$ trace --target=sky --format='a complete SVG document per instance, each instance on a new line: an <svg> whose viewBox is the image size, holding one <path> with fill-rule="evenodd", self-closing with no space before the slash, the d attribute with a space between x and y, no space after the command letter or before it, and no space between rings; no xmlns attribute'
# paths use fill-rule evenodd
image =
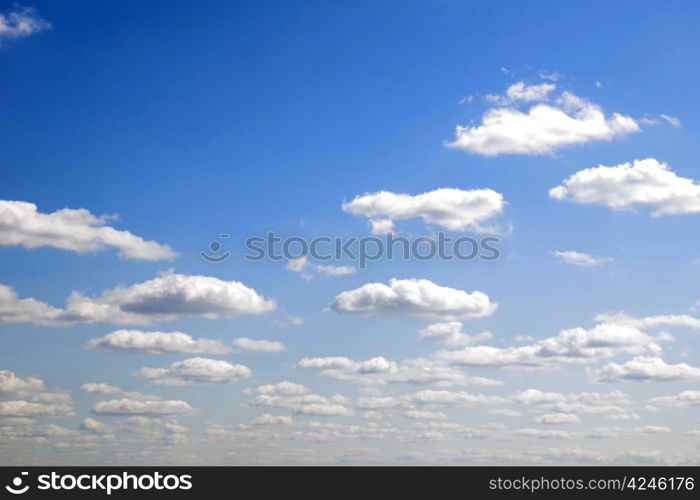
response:
<svg viewBox="0 0 700 500"><path fill-rule="evenodd" d="M0 2L0 282L0 461L3 465L144 464L572 465L697 464L700 457L700 247L700 177L696 157L699 107L696 95L699 9L694 2L509 2L423 1L251 3L175 1L163 4L73 1ZM269 233L285 238L448 237L497 238L498 259L376 259L361 265L356 259L246 259L246 239Z"/></svg>

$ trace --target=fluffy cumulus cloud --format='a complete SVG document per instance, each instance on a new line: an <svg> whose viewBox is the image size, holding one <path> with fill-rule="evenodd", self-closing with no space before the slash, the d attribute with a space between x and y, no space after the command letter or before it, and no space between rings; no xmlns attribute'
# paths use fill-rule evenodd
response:
<svg viewBox="0 0 700 500"><path fill-rule="evenodd" d="M434 224L452 231L460 231L469 230L479 232L495 231L495 229L484 225L485 222L501 213L506 203L502 194L490 189L465 190L453 188L443 188L417 195L401 194L385 191L361 195L342 205L344 211L370 218L374 234L393 232L394 221L419 217L429 224Z"/></svg>
<svg viewBox="0 0 700 500"><path fill-rule="evenodd" d="M624 380L637 381L668 381L691 380L700 379L700 368L693 367L685 363L673 364L668 364L662 359L658 357L638 356L631 360L621 364L615 363L610 363L597 370L591 370L592 377L598 381L613 382Z"/></svg>
<svg viewBox="0 0 700 500"><path fill-rule="evenodd" d="M551 253L557 260L563 263L583 267L592 267L601 265L613 261L613 258L603 257L595 257L591 255L576 251L555 251Z"/></svg>
<svg viewBox="0 0 700 500"><path fill-rule="evenodd" d="M576 424L581 422L580 418L576 414L558 413L548 413L535 418L536 423L546 425Z"/></svg>
<svg viewBox="0 0 700 500"><path fill-rule="evenodd" d="M644 354L660 354L661 348L658 343L671 339L668 334L651 335L631 325L611 322L603 322L589 329L579 327L560 331L556 336L547 338L528 345L505 348L481 345L469 346L459 350L443 350L435 354L436 359L457 365L471 366L512 367L519 366L528 367L539 367L558 364L571 363L592 362L605 357L611 357L621 353Z"/></svg>
<svg viewBox="0 0 700 500"><path fill-rule="evenodd" d="M0 42L9 39L15 39L27 37L51 28L51 24L37 15L35 9L27 7L19 7L8 13L0 13Z"/></svg>
<svg viewBox="0 0 700 500"><path fill-rule="evenodd" d="M423 329L419 333L421 339L434 340L449 348L462 347L475 344L483 340L491 339L492 335L490 332L482 332L475 335L470 335L464 332L462 323L454 321L452 322L446 322L434 323Z"/></svg>
<svg viewBox="0 0 700 500"><path fill-rule="evenodd" d="M66 208L50 213L41 213L35 204L21 201L0 200L0 245L11 246L21 245L29 249L46 246L83 253L96 251L109 247L118 248L120 256L127 259L148 260L172 260L178 255L166 245L146 240L127 231L117 230L106 224L114 217L106 216L96 216L85 209L70 209Z"/></svg>
<svg viewBox="0 0 700 500"><path fill-rule="evenodd" d="M88 297L79 292L74 292L68 297L66 308L56 308L32 298L22 299L8 286L0 285L0 323L31 323L60 326L78 323L104 322L118 324L148 324L155 321L172 320L186 316L212 318L245 314L260 314L275 310L276 302L261 295L253 289L239 282L221 280L213 277L194 275L185 275L167 272L151 280L125 287L121 286L104 292L98 297Z"/></svg>
<svg viewBox="0 0 700 500"><path fill-rule="evenodd" d="M70 416L74 414L72 399L68 393L59 391L46 391L44 381L36 376L22 377L9 370L1 370L0 375L0 416L3 420L0 425L8 419L19 418L59 417Z"/></svg>
<svg viewBox="0 0 700 500"><path fill-rule="evenodd" d="M550 189L549 194L553 199L583 204L594 204L603 205L616 210L628 210L640 206L649 207L653 216L695 213L700 212L700 185L692 179L679 176L670 169L668 165L653 158L649 158L612 166L600 166L579 171L567 179L559 186Z"/></svg>
<svg viewBox="0 0 700 500"><path fill-rule="evenodd" d="M480 124L473 126L457 126L454 141L446 144L447 146L486 156L494 156L504 154L524 154L531 155L550 154L563 147L595 141L608 141L640 130L639 124L631 117L617 113L607 116L600 106L569 92L563 92L556 98L550 101L549 94L555 90L554 84L529 85L519 82L508 88L504 97L491 96L490 100L497 105L483 115ZM519 108L523 103L533 103L529 109Z"/></svg>
<svg viewBox="0 0 700 500"><path fill-rule="evenodd" d="M114 331L102 337L90 340L87 344L88 348L95 349L136 353L165 354L224 354L230 351L229 347L221 341L202 338L194 339L191 335L180 332L171 332L128 330L121 330Z"/></svg>
<svg viewBox="0 0 700 500"><path fill-rule="evenodd" d="M230 363L226 361L197 357L172 363L168 368L156 368L144 367L137 371L135 375L149 380L155 385L179 386L192 384L213 383L234 383L251 376L252 372L249 368L243 365Z"/></svg>
<svg viewBox="0 0 700 500"><path fill-rule="evenodd" d="M187 402L180 400L136 400L125 398L103 401L95 403L92 407L91 411L96 414L103 415L107 415L150 416L167 416L192 414L194 410Z"/></svg>
<svg viewBox="0 0 700 500"><path fill-rule="evenodd" d="M438 361L420 358L404 360L400 363L379 356L363 361L355 361L348 357L330 357L304 358L297 363L298 368L319 370L322 377L338 380L353 384L369 386L374 385L397 384L401 383L406 384L425 385L434 384L441 387L462 386L491 386L502 385L500 381L483 377L470 376L462 371Z"/></svg>
<svg viewBox="0 0 700 500"><path fill-rule="evenodd" d="M252 339L244 337L233 339L233 345L237 348L250 351L267 352L279 352L287 350L282 342L259 339Z"/></svg>
<svg viewBox="0 0 700 500"><path fill-rule="evenodd" d="M485 293L478 291L468 292L438 285L426 279L391 279L388 285L380 283L369 283L359 288L339 294L329 308L336 312L381 317L400 317L427 320L453 320L483 318L494 313L497 307Z"/></svg>
<svg viewBox="0 0 700 500"><path fill-rule="evenodd" d="M665 396L659 396L651 398L648 402L648 407L651 409L655 409L660 406L683 407L700 406L700 391L696 390L685 390L675 395Z"/></svg>

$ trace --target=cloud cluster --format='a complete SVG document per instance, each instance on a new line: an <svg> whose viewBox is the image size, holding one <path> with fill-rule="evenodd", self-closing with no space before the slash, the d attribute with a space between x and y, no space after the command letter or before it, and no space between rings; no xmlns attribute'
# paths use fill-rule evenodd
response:
<svg viewBox="0 0 700 500"><path fill-rule="evenodd" d="M659 354L661 349L657 342L671 339L666 333L654 337L630 325L604 322L587 329L581 327L562 330L555 336L541 340L529 345L503 348L482 345L466 347L460 350L444 350L436 353L435 358L451 364L467 366L516 367L539 367L567 363L593 362L601 358L610 357L620 353L645 354Z"/></svg>
<svg viewBox="0 0 700 500"><path fill-rule="evenodd" d="M107 216L95 216L85 209L71 209L65 208L48 214L39 212L35 204L22 201L0 200L0 245L9 246L20 245L30 249L45 246L74 251L79 253L94 252L109 247L118 248L120 256L127 259L146 260L173 260L178 255L170 247L152 241L148 241L127 231L119 231L106 224L115 217Z"/></svg>
<svg viewBox="0 0 700 500"><path fill-rule="evenodd" d="M380 283L368 283L359 288L339 294L330 306L331 310L341 313L358 314L369 316L409 318L427 320L453 320L481 318L492 315L498 306L490 301L490 297L481 291L468 292L438 285L426 279L391 279L388 285Z"/></svg>
<svg viewBox="0 0 700 500"><path fill-rule="evenodd" d="M187 402L180 400L137 400L125 398L103 401L93 404L91 411L95 414L121 416L119 415L138 416L162 416L185 415L192 414L194 410Z"/></svg>
<svg viewBox="0 0 700 500"><path fill-rule="evenodd" d="M88 297L79 292L74 292L68 297L66 309L56 308L32 298L22 299L8 286L0 285L0 323L31 323L55 326L62 326L81 323L106 322L116 324L147 324L157 321L173 320L184 316L212 318L245 314L260 314L275 310L276 302L259 294L253 289L239 282L219 280L213 277L176 274L168 271L151 280L125 287L121 286L104 292L97 298Z"/></svg>
<svg viewBox="0 0 700 500"><path fill-rule="evenodd" d="M8 370L1 370L0 375L0 399L0 417L4 419L15 418L60 417L74 415L72 400L69 394L61 391L52 392L46 391L44 381L39 378L30 376L23 378Z"/></svg>
<svg viewBox="0 0 700 500"><path fill-rule="evenodd" d="M100 338L92 339L87 343L87 347L91 349L137 353L164 354L224 354L232 350L221 341L202 338L194 339L191 335L180 332L171 332L128 330L123 329L114 331Z"/></svg>
<svg viewBox="0 0 700 500"><path fill-rule="evenodd" d="M269 384L260 386L255 390L257 394L252 401L252 406L291 409L295 414L302 415L337 416L350 416L354 413L346 406L347 398L338 394L328 397L314 394L305 386L288 381L284 381L277 384Z"/></svg>
<svg viewBox="0 0 700 500"><path fill-rule="evenodd" d="M483 377L472 377L462 371L433 360L420 358L404 360L400 363L379 356L363 361L356 361L346 357L331 357L303 358L297 364L298 368L319 370L321 377L333 379L353 384L363 385L408 384L423 385L434 384L441 387L478 385L485 386L491 386L502 385L500 381Z"/></svg>
<svg viewBox="0 0 700 500"><path fill-rule="evenodd" d="M393 232L394 221L420 217L428 224L434 224L452 231L460 231L469 230L477 232L489 232L495 229L484 226L483 223L501 213L506 204L502 194L490 189L481 189L465 190L453 188L443 188L417 195L401 194L385 191L370 193L355 197L352 201L343 203L342 207L344 211L370 218L374 234Z"/></svg>
<svg viewBox="0 0 700 500"><path fill-rule="evenodd" d="M481 123L475 126L457 126L454 141L446 144L449 147L461 149L486 156L494 156L504 154L522 154L531 155L550 154L563 147L595 141L611 140L640 130L639 124L631 117L614 112L609 118L598 105L568 92L562 92L557 99L550 103L538 102L525 111L514 106L504 107L498 106L490 109L482 116ZM498 104L515 104L519 102L545 101L554 89L554 84L528 86L520 82L511 86L506 92L506 97L498 99L490 99Z"/></svg>
<svg viewBox="0 0 700 500"><path fill-rule="evenodd" d="M136 372L135 376L147 379L154 385L177 386L208 383L234 383L251 376L252 372L249 368L243 365L230 363L226 361L196 357L172 363L168 368L156 368L144 367Z"/></svg>
<svg viewBox="0 0 700 500"><path fill-rule="evenodd" d="M603 205L616 210L629 210L641 205L649 207L653 216L695 213L700 212L700 185L691 179L679 176L665 164L653 158L648 158L612 166L600 166L579 171L564 181L562 185L550 189L549 194L553 199L583 204L594 204Z"/></svg>

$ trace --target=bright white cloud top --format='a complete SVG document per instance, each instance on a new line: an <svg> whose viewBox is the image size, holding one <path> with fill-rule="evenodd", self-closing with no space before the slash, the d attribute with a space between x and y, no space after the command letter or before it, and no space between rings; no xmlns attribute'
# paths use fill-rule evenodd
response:
<svg viewBox="0 0 700 500"><path fill-rule="evenodd" d="M482 318L493 314L499 305L490 301L489 296L480 291L469 292L438 285L426 279L391 279L388 285L381 283L368 283L357 289L340 293L329 307L335 312L380 317L398 317L428 320L453 320Z"/></svg>
<svg viewBox="0 0 700 500"><path fill-rule="evenodd" d="M120 257L127 259L157 261L174 259L178 255L169 246L146 240L127 231L116 230L106 224L115 216L97 216L84 209L72 209L66 208L50 213L41 213L35 204L22 201L0 200L0 246L21 246L31 249L46 246L82 253L96 252L108 247L118 248Z"/></svg>
<svg viewBox="0 0 700 500"><path fill-rule="evenodd" d="M535 155L550 154L563 147L595 141L608 141L640 130L639 124L632 117L616 113L608 117L600 106L569 92L563 92L555 99L549 102L548 96L555 88L554 84L534 85L526 85L522 82L517 82L507 89L505 97L497 98L491 97L490 101L509 106L489 109L482 117L481 124L476 126L456 126L455 140L446 146L486 156L495 156L503 154L516 154ZM511 105L520 102L532 102L535 101L548 101L537 103L525 111Z"/></svg>
<svg viewBox="0 0 700 500"><path fill-rule="evenodd" d="M344 211L369 218L374 235L393 231L394 221L421 217L427 224L434 224L451 231L462 231L489 232L495 230L483 224L501 213L506 204L502 194L490 189L480 189L466 190L454 188L443 188L415 195L383 191L356 196L352 201L343 203L342 207Z"/></svg>
<svg viewBox="0 0 700 500"><path fill-rule="evenodd" d="M166 416L191 414L194 410L187 402L180 400L134 400L126 398L103 401L94 404L91 411L96 414L109 415Z"/></svg>
<svg viewBox="0 0 700 500"><path fill-rule="evenodd" d="M603 205L616 210L630 210L640 206L649 207L653 216L684 214L700 212L700 184L691 179L679 176L670 169L668 165L653 158L649 158L612 166L600 166L579 171L564 181L562 185L550 189L549 194L554 199L582 204L594 204Z"/></svg>
<svg viewBox="0 0 700 500"><path fill-rule="evenodd" d="M221 280L217 278L197 275L185 275L168 272L148 281L104 291L99 297L93 298L85 296L79 292L74 292L69 296L66 309L56 308L32 298L22 299L9 287L0 284L0 323L33 323L45 325L64 325L100 322L119 324L148 324L155 321L173 320L182 317L194 317L215 318L223 316L236 316L242 314L264 314L277 308L275 301L262 296L253 289L239 282Z"/></svg>
<svg viewBox="0 0 700 500"><path fill-rule="evenodd" d="M231 350L223 341L202 338L194 339L191 335L180 332L171 332L128 330L115 330L100 338L90 340L87 344L87 348L114 351L119 351L137 353L162 354L225 354Z"/></svg>
<svg viewBox="0 0 700 500"><path fill-rule="evenodd" d="M598 381L611 382L624 380L635 381L670 381L693 380L700 379L700 368L693 367L685 363L673 364L668 364L662 359L657 357L639 356L622 364L614 363L610 363L598 370L591 370L592 377Z"/></svg>

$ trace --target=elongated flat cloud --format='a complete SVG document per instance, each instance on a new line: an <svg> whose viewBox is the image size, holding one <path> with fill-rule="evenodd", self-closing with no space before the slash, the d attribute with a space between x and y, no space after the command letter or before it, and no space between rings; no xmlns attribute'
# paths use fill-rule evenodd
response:
<svg viewBox="0 0 700 500"><path fill-rule="evenodd" d="M330 306L334 312L382 317L399 317L428 320L453 320L481 318L492 315L498 307L485 293L478 291L468 292L438 285L426 279L391 279L388 285L380 283L368 283L359 288L339 294Z"/></svg>
<svg viewBox="0 0 700 500"><path fill-rule="evenodd" d="M596 257L577 251L555 251L551 254L560 261L560 262L582 267L592 267L601 265L612 261L612 258L602 257Z"/></svg>
<svg viewBox="0 0 700 500"><path fill-rule="evenodd" d="M558 413L548 413L535 418L536 423L546 425L577 424L581 422L580 418L576 414Z"/></svg>
<svg viewBox="0 0 700 500"><path fill-rule="evenodd" d="M700 391L696 390L685 390L675 395L667 396L660 396L649 399L648 405L652 410L659 406L683 407L700 406Z"/></svg>
<svg viewBox="0 0 700 500"><path fill-rule="evenodd" d="M629 408L633 402L629 396L621 391L614 391L605 393L591 392L569 393L546 392L536 389L528 389L515 394L510 398L516 402L550 412L563 413L575 413L597 414L605 416L610 419L635 419L639 417L629 412Z"/></svg>
<svg viewBox="0 0 700 500"><path fill-rule="evenodd" d="M224 354L232 350L221 341L202 338L196 340L188 334L180 332L171 332L128 330L117 330L99 338L90 340L87 344L87 348L94 349L140 353L163 354Z"/></svg>
<svg viewBox="0 0 700 500"><path fill-rule="evenodd" d="M146 367L142 368L135 373L136 376L150 380L152 384L157 385L178 386L194 384L217 383L234 383L251 376L252 372L249 368L243 365L230 363L226 361L197 357L173 363L167 368L154 368Z"/></svg>
<svg viewBox="0 0 700 500"><path fill-rule="evenodd" d="M639 356L622 364L614 363L609 363L600 369L591 371L592 377L598 381L611 382L624 380L637 381L672 381L700 379L700 368L693 367L685 363L674 364L667 364L663 359L657 357Z"/></svg>
<svg viewBox="0 0 700 500"><path fill-rule="evenodd" d="M483 377L476 377L470 376L458 369L433 360L420 358L404 360L400 363L390 360L382 356L378 356L364 361L356 361L346 357L333 357L303 358L297 364L297 368L320 370L321 377L334 379L353 384L364 385L379 385L400 383L422 385L434 384L441 387L478 385L483 386L491 386L502 385L500 381Z"/></svg>
<svg viewBox="0 0 700 500"><path fill-rule="evenodd" d="M15 10L6 14L0 13L0 43L4 40L13 39L24 38L51 28L51 24L44 20L36 14L36 10L28 7L17 7Z"/></svg>
<svg viewBox="0 0 700 500"><path fill-rule="evenodd" d="M563 147L595 141L609 140L640 130L638 123L631 117L614 112L609 118L599 106L569 92L562 92L556 100L547 103L539 102L525 111L514 106L490 108L482 117L481 124L474 126L457 126L454 141L445 145L485 156L495 156L503 154L518 154L533 155L550 154ZM514 104L521 102L544 101L554 89L554 85L545 86L539 85L527 86L520 82L508 88L505 98L491 100L500 104Z"/></svg>
<svg viewBox="0 0 700 500"><path fill-rule="evenodd" d="M148 416L162 416L185 415L193 413L193 409L187 402L180 400L134 400L126 398L103 401L94 404L91 410L94 414L111 415Z"/></svg>
<svg viewBox="0 0 700 500"><path fill-rule="evenodd" d="M267 352L279 352L287 350L282 342L259 339L259 340L242 337L233 340L233 345L238 348L250 351Z"/></svg>
<svg viewBox="0 0 700 500"><path fill-rule="evenodd" d="M107 247L119 248L121 258L143 260L173 260L178 254L166 245L146 240L127 231L116 230L106 224L114 217L106 216L95 216L85 209L70 209L66 208L47 214L39 212L36 204L20 201L0 200L0 245L9 246L22 246L30 249L46 246L83 253L99 251Z"/></svg>
<svg viewBox="0 0 700 500"><path fill-rule="evenodd" d="M592 362L604 357L611 357L619 353L646 354L660 354L661 348L657 342L669 340L669 336L664 334L654 337L630 325L611 323L601 323L590 329L576 328L562 330L555 336L541 340L529 345L503 348L482 345L466 347L460 350L443 350L434 354L436 359L456 365L470 366L513 367L520 366L539 367L558 364Z"/></svg>
<svg viewBox="0 0 700 500"><path fill-rule="evenodd" d="M0 284L0 323L34 323L43 325L62 326L78 323L148 324L157 321L166 321L188 316L195 317L216 318L222 316L236 316L242 314L262 314L276 309L275 301L262 296L254 290L239 282L219 280L213 277L175 274L168 272L148 281L104 291L101 296L94 298L87 297L79 292L73 292L68 299L66 309L56 308L32 298L22 299L9 287Z"/></svg>
<svg viewBox="0 0 700 500"><path fill-rule="evenodd" d="M393 232L393 221L420 217L427 223L441 226L452 231L460 231L469 230L477 232L496 231L484 226L485 222L501 213L506 203L501 193L488 189L465 190L453 188L442 188L417 195L401 194L385 191L370 193L355 197L352 201L343 203L342 207L344 211L370 218L374 234Z"/></svg>
<svg viewBox="0 0 700 500"><path fill-rule="evenodd" d="M653 158L648 158L612 166L600 166L579 171L564 181L562 185L550 189L549 194L554 199L583 204L594 204L603 205L616 210L626 210L641 206L649 207L653 216L684 214L700 212L700 185L691 179L678 176L667 165Z"/></svg>

